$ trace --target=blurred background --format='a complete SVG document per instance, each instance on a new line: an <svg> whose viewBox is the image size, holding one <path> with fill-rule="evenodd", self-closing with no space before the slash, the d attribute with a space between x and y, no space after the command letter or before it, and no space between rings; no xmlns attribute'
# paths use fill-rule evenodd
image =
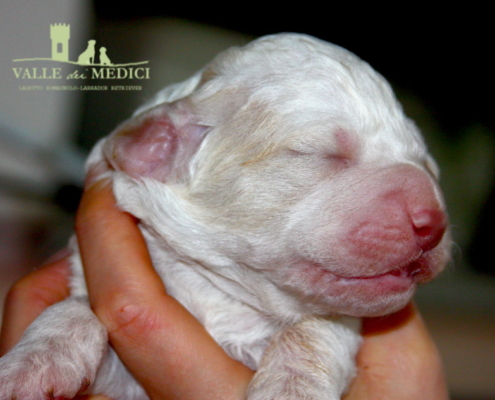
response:
<svg viewBox="0 0 495 400"><path fill-rule="evenodd" d="M74 211L78 204L83 176L82 168L86 154L98 138L107 134L139 105L165 85L185 79L200 68L220 51L233 45L243 44L260 35L287 31L307 33L347 48L366 60L392 83L408 115L416 120L442 170L441 184L446 196L455 241L454 262L439 279L419 290L417 301L443 356L453 400L495 400L495 264L492 256L495 201L495 136L493 63L489 59L493 50L493 33L488 11L468 5L458 9L451 5L436 12L421 6L382 9L358 6L329 5L325 11L307 4L279 9L245 3L225 9L208 3L200 6L141 0L138 5L124 6L117 1L57 0L0 0L0 303L11 284L65 244L72 228ZM50 24L70 23L70 60L76 60L91 38L106 48L108 57L115 63L147 60L151 79L133 80L78 80L58 82L48 79L17 79L13 68L36 66L12 61L17 59L51 57ZM46 85L129 85L140 86L139 90L45 90ZM63 77L74 70L74 66L63 64ZM44 90L24 90L26 86L41 86ZM54 66L39 60L38 68Z"/></svg>

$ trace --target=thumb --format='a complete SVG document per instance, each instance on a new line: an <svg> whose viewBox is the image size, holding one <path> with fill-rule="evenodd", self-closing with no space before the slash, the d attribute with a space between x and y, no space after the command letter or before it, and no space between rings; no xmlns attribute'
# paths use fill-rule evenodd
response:
<svg viewBox="0 0 495 400"><path fill-rule="evenodd" d="M443 373L443 369L439 353L425 326L423 321L416 307L411 304L405 308L389 316L365 319L363 323L363 331L364 341L358 356L358 374L344 400L363 400L395 398L405 400L415 400L419 398L426 400L445 400L449 398Z"/></svg>

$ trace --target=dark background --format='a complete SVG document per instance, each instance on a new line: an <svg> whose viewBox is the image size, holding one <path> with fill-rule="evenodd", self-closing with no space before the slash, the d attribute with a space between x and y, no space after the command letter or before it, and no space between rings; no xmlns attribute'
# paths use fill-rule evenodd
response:
<svg viewBox="0 0 495 400"><path fill-rule="evenodd" d="M455 136L459 129L474 120L495 126L492 110L493 101L487 101L487 92L493 88L492 70L493 24L489 20L491 12L480 7L465 5L461 7L432 5L422 8L419 3L409 5L405 3L384 8L364 6L353 3L347 6L326 3L325 7L312 7L308 3L283 8L251 6L247 3L232 3L224 9L205 3L199 6L182 5L146 0L139 1L139 7L119 7L119 2L113 1L95 0L94 5L97 18L97 26L108 21L129 20L156 16L187 19L256 36L282 32L295 32L306 33L340 45L356 53L389 79L401 86L415 92L434 110L434 114L444 127Z"/></svg>

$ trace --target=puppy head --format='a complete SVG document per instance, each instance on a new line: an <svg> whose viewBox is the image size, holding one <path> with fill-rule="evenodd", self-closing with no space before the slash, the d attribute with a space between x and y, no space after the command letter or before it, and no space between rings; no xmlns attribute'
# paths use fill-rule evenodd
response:
<svg viewBox="0 0 495 400"><path fill-rule="evenodd" d="M297 303L301 311L325 314L339 313L360 316L380 315L399 309L409 301L417 284L431 279L443 269L449 258L450 238L444 203L436 180L437 170L414 124L405 117L388 84L368 65L344 49L303 35L286 34L263 38L244 47L223 53L202 71L181 85L165 89L150 106L114 132L103 146L103 155L117 172L118 180L128 182L115 188L124 208L140 217L167 244L166 251L175 251L232 282L237 281L237 291L281 305L285 298Z"/></svg>

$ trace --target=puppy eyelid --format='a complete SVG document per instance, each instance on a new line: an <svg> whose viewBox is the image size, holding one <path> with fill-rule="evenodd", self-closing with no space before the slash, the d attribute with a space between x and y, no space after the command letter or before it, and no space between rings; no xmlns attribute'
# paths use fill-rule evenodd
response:
<svg viewBox="0 0 495 400"><path fill-rule="evenodd" d="M326 154L325 158L337 165L339 169L344 169L349 167L353 164L351 158L345 155L341 154Z"/></svg>
<svg viewBox="0 0 495 400"><path fill-rule="evenodd" d="M285 150L292 156L300 158L305 157L316 157L321 159L332 164L332 167L336 167L340 170L351 166L352 162L351 158L341 153L336 153L320 151L313 151L315 152L297 150L295 149L289 148Z"/></svg>

